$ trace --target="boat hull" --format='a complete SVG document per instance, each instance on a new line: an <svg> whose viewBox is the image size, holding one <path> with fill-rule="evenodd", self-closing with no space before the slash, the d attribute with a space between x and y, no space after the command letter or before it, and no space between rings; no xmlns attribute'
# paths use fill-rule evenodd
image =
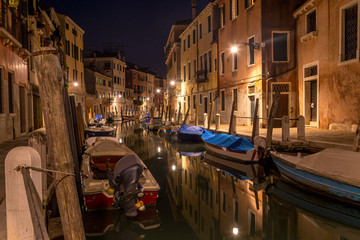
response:
<svg viewBox="0 0 360 240"><path fill-rule="evenodd" d="M204 142L206 150L206 151L211 153L211 154L219 156L226 159L231 165L242 164L252 164L259 163L258 159L258 155L255 151L255 156L253 156L254 154L254 150L251 150L244 152L233 151L228 149L213 145L209 143L205 142Z"/></svg>
<svg viewBox="0 0 360 240"><path fill-rule="evenodd" d="M197 142L201 142L202 141L201 136L202 135L194 134L190 134L179 132L178 131L177 137L183 141Z"/></svg>
<svg viewBox="0 0 360 240"><path fill-rule="evenodd" d="M354 203L360 204L360 188L358 187L324 177L301 170L295 168L287 164L279 157L271 153L269 154L276 165L282 176L291 181L297 183L304 185L308 187L312 190L317 192L320 191L325 194L329 196L343 201L344 200Z"/></svg>

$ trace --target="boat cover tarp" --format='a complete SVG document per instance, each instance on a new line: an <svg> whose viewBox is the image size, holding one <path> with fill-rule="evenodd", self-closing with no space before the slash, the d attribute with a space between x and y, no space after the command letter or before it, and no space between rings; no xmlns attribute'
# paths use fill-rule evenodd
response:
<svg viewBox="0 0 360 240"><path fill-rule="evenodd" d="M184 124L183 123L179 130L180 133L189 134L198 135L202 135L203 131L203 128L199 126L188 126Z"/></svg>
<svg viewBox="0 0 360 240"><path fill-rule="evenodd" d="M204 154L204 152L181 152L179 153L183 156L190 157L200 156Z"/></svg>
<svg viewBox="0 0 360 240"><path fill-rule="evenodd" d="M221 133L223 134L217 134L214 136L210 138L204 139L203 137L203 141L213 145L226 148L230 150L242 152L246 152L246 151L254 149L254 145L246 138L244 137L240 137Z"/></svg>
<svg viewBox="0 0 360 240"><path fill-rule="evenodd" d="M204 131L201 138L205 141L205 140L213 137L217 135L216 133L206 130L204 130Z"/></svg>
<svg viewBox="0 0 360 240"><path fill-rule="evenodd" d="M305 171L328 178L349 184L355 186L360 187L360 152L356 152L345 150L332 148L328 148L324 150L317 153L302 157L298 156L293 156L282 154L280 154L281 158L285 160L289 164L295 167L300 170Z"/></svg>

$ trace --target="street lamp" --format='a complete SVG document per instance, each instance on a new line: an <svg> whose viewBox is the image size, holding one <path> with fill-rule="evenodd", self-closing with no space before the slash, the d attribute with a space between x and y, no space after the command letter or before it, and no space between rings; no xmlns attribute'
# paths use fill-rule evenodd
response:
<svg viewBox="0 0 360 240"><path fill-rule="evenodd" d="M238 235L239 231L240 230L236 227L233 228L233 233L235 236Z"/></svg>
<svg viewBox="0 0 360 240"><path fill-rule="evenodd" d="M236 53L238 51L238 47L236 46L232 46L231 49L231 53Z"/></svg>
<svg viewBox="0 0 360 240"><path fill-rule="evenodd" d="M175 81L173 79L170 83L170 85L174 86L175 85Z"/></svg>
<svg viewBox="0 0 360 240"><path fill-rule="evenodd" d="M160 89L157 89L156 92L159 93L160 93Z"/></svg>
<svg viewBox="0 0 360 240"><path fill-rule="evenodd" d="M74 86L77 87L78 86L78 82L74 82Z"/></svg>

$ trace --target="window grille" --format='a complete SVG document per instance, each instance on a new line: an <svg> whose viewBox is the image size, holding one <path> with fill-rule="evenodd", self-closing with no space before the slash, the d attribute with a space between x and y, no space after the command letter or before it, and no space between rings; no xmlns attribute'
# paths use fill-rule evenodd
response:
<svg viewBox="0 0 360 240"><path fill-rule="evenodd" d="M273 84L273 92L289 92L289 84L287 83L281 84L283 83L278 83L280 84Z"/></svg>
<svg viewBox="0 0 360 240"><path fill-rule="evenodd" d="M307 15L307 33L309 33L315 31L316 31L316 12L315 10L313 11Z"/></svg>
<svg viewBox="0 0 360 240"><path fill-rule="evenodd" d="M316 76L317 74L317 65L313 66L305 68L304 72L304 76L305 78L313 76Z"/></svg>
<svg viewBox="0 0 360 240"><path fill-rule="evenodd" d="M358 5L355 5L351 7L346 9L345 8L344 14L345 12L344 21L344 26L345 30L344 35L345 33L344 40L344 52L345 56L344 61L356 58L357 42L357 24L358 18L357 14L358 10Z"/></svg>
<svg viewBox="0 0 360 240"><path fill-rule="evenodd" d="M255 87L253 84L252 86L248 86L248 94L255 94Z"/></svg>

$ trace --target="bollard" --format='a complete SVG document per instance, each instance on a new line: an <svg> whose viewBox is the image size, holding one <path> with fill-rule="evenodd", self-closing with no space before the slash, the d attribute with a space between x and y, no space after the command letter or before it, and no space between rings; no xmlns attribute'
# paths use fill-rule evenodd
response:
<svg viewBox="0 0 360 240"><path fill-rule="evenodd" d="M47 139L45 127L37 130L32 133L31 134L28 141L28 146L29 146L35 149L39 154L41 158L41 168L46 168L51 164L47 156ZM45 194L47 190L47 174L42 174L42 192Z"/></svg>
<svg viewBox="0 0 360 240"><path fill-rule="evenodd" d="M19 239L35 239L35 236L33 224L23 178L22 173L14 170L18 165L24 165L41 168L41 158L38 152L33 147L18 147L11 150L7 155L5 161L5 180L6 202L7 238L16 240ZM41 201L42 201L42 183L41 172L30 171L31 179L33 180L36 189Z"/></svg>
<svg viewBox="0 0 360 240"><path fill-rule="evenodd" d="M297 139L300 140L305 140L305 120L304 116L300 115L299 118L298 122L297 135Z"/></svg>
<svg viewBox="0 0 360 240"><path fill-rule="evenodd" d="M289 127L289 117L285 115L282 118L282 141L289 141L290 130Z"/></svg>
<svg viewBox="0 0 360 240"><path fill-rule="evenodd" d="M216 125L215 130L218 131L219 131L220 127L220 115L218 112L215 116L215 123Z"/></svg>
<svg viewBox="0 0 360 240"><path fill-rule="evenodd" d="M232 123L230 127L230 134L236 134L236 116L234 113Z"/></svg>
<svg viewBox="0 0 360 240"><path fill-rule="evenodd" d="M204 124L203 125L206 130L208 127L208 114L206 113L204 113Z"/></svg>

